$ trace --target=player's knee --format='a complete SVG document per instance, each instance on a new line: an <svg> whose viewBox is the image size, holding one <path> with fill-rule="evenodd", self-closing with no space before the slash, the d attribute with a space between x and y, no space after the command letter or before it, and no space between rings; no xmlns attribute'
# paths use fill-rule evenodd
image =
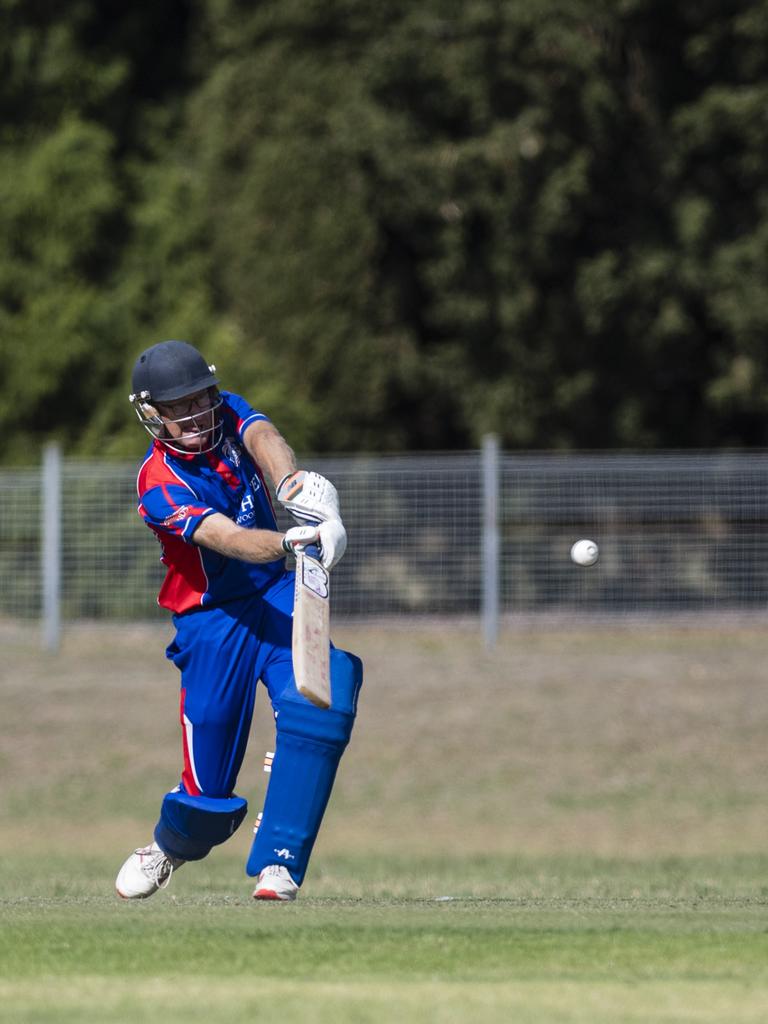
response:
<svg viewBox="0 0 768 1024"><path fill-rule="evenodd" d="M172 856L185 860L198 860L206 856L213 847L226 841L236 830L242 822L247 812L247 802L236 795L226 798L215 798L207 796L191 796L180 789L166 794L161 809L160 819L155 829L155 839L164 851Z"/></svg>
<svg viewBox="0 0 768 1024"><path fill-rule="evenodd" d="M321 709L307 702L288 699L279 703L276 724L278 738L283 737L310 741L342 749L348 744L355 716L349 712L340 711L333 708Z"/></svg>
<svg viewBox="0 0 768 1024"><path fill-rule="evenodd" d="M206 696L200 701L187 700L184 707L184 714L196 730L228 730L232 729L234 716L232 709L224 703L211 700Z"/></svg>
<svg viewBox="0 0 768 1024"><path fill-rule="evenodd" d="M315 741L343 749L349 741L356 715L358 695L363 679L362 661L356 656L345 651L333 648L330 653L331 708L321 709L301 698L289 697L282 700L277 704L277 733Z"/></svg>

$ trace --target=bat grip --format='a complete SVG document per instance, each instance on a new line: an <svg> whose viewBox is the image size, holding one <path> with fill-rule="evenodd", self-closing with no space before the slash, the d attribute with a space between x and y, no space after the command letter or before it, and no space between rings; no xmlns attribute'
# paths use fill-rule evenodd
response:
<svg viewBox="0 0 768 1024"><path fill-rule="evenodd" d="M309 544L304 547L304 553L310 557L319 561L321 557L320 545L316 544ZM307 520L307 525L316 526L320 526L320 521Z"/></svg>

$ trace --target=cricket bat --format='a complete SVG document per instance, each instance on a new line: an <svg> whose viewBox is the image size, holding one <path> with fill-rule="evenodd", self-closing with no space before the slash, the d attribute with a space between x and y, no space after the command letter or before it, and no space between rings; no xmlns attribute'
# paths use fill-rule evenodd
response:
<svg viewBox="0 0 768 1024"><path fill-rule="evenodd" d="M329 574L319 560L319 550L313 545L296 552L296 568L292 642L292 656L295 679L298 691L313 704L321 708L328 708L331 703L330 674L330 599Z"/></svg>

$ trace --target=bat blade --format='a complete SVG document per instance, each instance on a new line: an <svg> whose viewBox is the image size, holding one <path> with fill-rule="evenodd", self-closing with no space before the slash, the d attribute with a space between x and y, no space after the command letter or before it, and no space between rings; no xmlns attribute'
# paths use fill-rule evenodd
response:
<svg viewBox="0 0 768 1024"><path fill-rule="evenodd" d="M328 573L319 561L306 552L296 553L296 572L292 643L293 665L297 688L303 696L318 707L329 708L331 701L329 653L330 645L330 593Z"/></svg>

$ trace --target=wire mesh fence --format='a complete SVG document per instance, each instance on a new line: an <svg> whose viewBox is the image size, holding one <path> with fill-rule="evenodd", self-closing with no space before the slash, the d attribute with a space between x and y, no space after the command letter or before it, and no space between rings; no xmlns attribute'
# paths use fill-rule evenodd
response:
<svg viewBox="0 0 768 1024"><path fill-rule="evenodd" d="M763 453L712 452L704 453L663 452L648 454L594 454L504 457L502 475L502 603L504 608L525 610L552 609L610 612L683 611L756 609L768 602L768 456ZM601 553L598 567L580 571L569 562L568 551L574 539L585 536L598 541Z"/></svg>
<svg viewBox="0 0 768 1024"><path fill-rule="evenodd" d="M3 614L21 618L36 618L40 616L42 600L41 575L41 535L43 529L41 491L41 471L36 468L0 471L0 608Z"/></svg>
<svg viewBox="0 0 768 1024"><path fill-rule="evenodd" d="M498 603L502 614L553 612L575 616L675 610L755 611L768 603L768 453L761 452L500 454L495 464L499 536ZM480 615L484 598L483 493L488 486L480 451L455 454L312 458L311 467L331 478L338 488L349 537L348 552L333 574L335 617ZM61 478L61 618L142 620L166 616L154 601L163 576L159 545L136 514L135 465L64 460ZM0 470L0 614L10 618L37 618L42 614L44 570L41 535L46 526L46 504L39 468ZM580 569L568 560L570 545L581 536L598 541L602 557L594 568ZM291 521L280 512L280 524L286 529Z"/></svg>

